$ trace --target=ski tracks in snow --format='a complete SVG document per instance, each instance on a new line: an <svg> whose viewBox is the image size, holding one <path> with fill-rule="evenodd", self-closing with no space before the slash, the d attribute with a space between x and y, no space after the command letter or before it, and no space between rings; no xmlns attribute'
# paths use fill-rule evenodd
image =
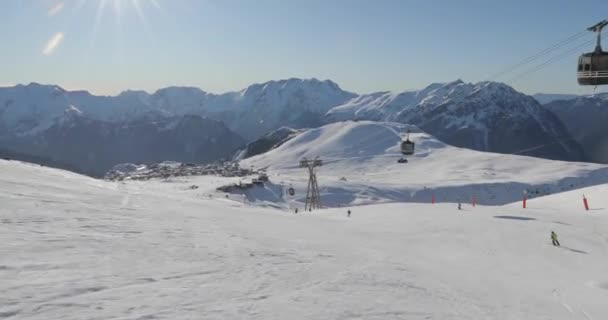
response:
<svg viewBox="0 0 608 320"><path fill-rule="evenodd" d="M576 310L567 303L563 301L560 291L557 289L553 289L553 295L561 306L567 311L572 319L579 319L581 318L575 316L576 312ZM593 320L593 318L587 314L585 310L581 307L580 309L580 313L588 320Z"/></svg>

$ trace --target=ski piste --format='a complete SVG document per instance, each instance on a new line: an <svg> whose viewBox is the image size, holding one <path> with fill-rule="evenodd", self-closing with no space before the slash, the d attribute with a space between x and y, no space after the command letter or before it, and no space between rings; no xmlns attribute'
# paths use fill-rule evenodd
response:
<svg viewBox="0 0 608 320"><path fill-rule="evenodd" d="M292 209L302 205L303 190L297 182L307 177L296 167L293 175L269 167L269 183L242 194L230 194L228 198L215 190L219 186L238 182L243 177L189 176L141 181L106 181L21 162L0 160L0 218L2 307L0 313L22 319L103 317L108 318L154 315L163 318L185 318L211 314L221 318L255 318L261 315L285 319L336 318L357 314L370 318L408 317L412 315L443 319L534 318L569 319L575 317L598 319L607 313L608 285L605 275L608 247L607 184L603 184L530 199L525 210L518 201L503 205L483 205L483 194L476 194L478 205L464 203L462 211L442 193L432 205L429 198L419 202L384 203L384 197L371 198L372 191L356 187L342 189L339 199L353 199L348 206L339 206L333 176L338 183L371 183L386 173L369 171L357 182L360 159L342 161L342 169L321 167L318 178L324 209L294 214ZM452 164L468 152L441 146L425 158L414 158L402 174L414 184L416 163L437 155ZM450 181L449 166L439 166L427 176L427 189ZM523 169L528 159L493 154L494 162ZM555 251L547 240L550 230L555 230L565 247ZM546 181L541 171L526 169L529 184ZM577 173L568 169L573 164L554 162L564 175ZM583 210L580 194L584 193L589 200L590 211ZM293 184L294 196L285 202L286 188ZM390 164L397 166L400 155L397 148ZM372 192L380 194L391 190L385 186ZM469 187L452 188L458 195ZM589 178L594 171L579 171ZM357 204L355 215L346 215ZM551 294L557 289L559 300Z"/></svg>

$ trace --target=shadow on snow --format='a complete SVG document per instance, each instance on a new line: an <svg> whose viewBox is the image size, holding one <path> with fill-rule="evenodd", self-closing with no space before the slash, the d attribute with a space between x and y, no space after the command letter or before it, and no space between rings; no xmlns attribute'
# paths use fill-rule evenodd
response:
<svg viewBox="0 0 608 320"><path fill-rule="evenodd" d="M519 216L502 215L500 216L494 216L494 218L501 219L515 220L528 221L537 220L534 218Z"/></svg>

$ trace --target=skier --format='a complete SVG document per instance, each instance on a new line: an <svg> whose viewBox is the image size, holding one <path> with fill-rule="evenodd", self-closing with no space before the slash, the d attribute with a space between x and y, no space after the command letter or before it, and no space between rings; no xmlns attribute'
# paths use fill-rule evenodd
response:
<svg viewBox="0 0 608 320"><path fill-rule="evenodd" d="M298 208L295 208L295 214L299 213L298 212Z"/></svg>
<svg viewBox="0 0 608 320"><path fill-rule="evenodd" d="M552 243L553 245L559 247L560 245L560 244L557 238L557 234L553 231L551 231L551 235Z"/></svg>
<svg viewBox="0 0 608 320"><path fill-rule="evenodd" d="M351 210L348 210L347 213L347 217L350 217L351 215Z"/></svg>
<svg viewBox="0 0 608 320"><path fill-rule="evenodd" d="M463 209L461 208L461 204L459 201L458 206L458 210L459 210Z"/></svg>

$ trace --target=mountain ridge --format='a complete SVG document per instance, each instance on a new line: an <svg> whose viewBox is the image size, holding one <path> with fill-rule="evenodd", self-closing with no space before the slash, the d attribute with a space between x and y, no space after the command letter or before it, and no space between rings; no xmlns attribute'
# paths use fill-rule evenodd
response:
<svg viewBox="0 0 608 320"><path fill-rule="evenodd" d="M223 122L230 130L252 142L283 127L298 129L319 127L327 123L352 120L394 121L416 125L447 143L476 150L509 153L524 151L528 155L561 160L580 161L587 160L584 151L570 136L560 119L547 110L530 96L521 93L507 85L495 82L466 83L460 79L444 83L432 83L423 89L398 92L384 91L360 95L341 89L339 85L330 80L289 78L253 84L241 90L220 94L210 93L196 87L169 86L150 93L140 90L126 90L115 96L96 96L86 91L68 91L56 85L43 85L36 83L0 89L0 141L16 137L41 135L68 111L90 119L118 125L139 121L152 122L167 118L194 115Z"/></svg>
<svg viewBox="0 0 608 320"><path fill-rule="evenodd" d="M192 114L213 118L222 121L232 129L243 136L257 137L286 125L300 127L319 125L322 121L322 115L330 108L355 96L355 94L341 89L335 82L328 80L290 78L283 80L274 80L263 83L253 84L241 90L218 94L210 93L196 87L184 87L174 86L158 89L154 93L138 90L126 90L115 96L98 96L84 90L68 91L56 85L44 85L34 82L27 85L18 85L11 87L0 87L0 130L23 133L37 126L45 124L62 115L63 111L69 107L74 106L93 119L111 122L121 122L130 121L147 113L169 116Z"/></svg>

